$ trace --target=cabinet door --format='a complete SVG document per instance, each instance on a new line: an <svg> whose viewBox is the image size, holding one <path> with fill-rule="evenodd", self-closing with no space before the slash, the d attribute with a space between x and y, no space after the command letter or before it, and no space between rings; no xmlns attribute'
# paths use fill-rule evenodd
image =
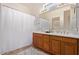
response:
<svg viewBox="0 0 79 59"><path fill-rule="evenodd" d="M42 33L40 37L39 35L37 42L38 40L38 47L42 49L43 49L43 38Z"/></svg>
<svg viewBox="0 0 79 59"><path fill-rule="evenodd" d="M51 39L51 48L50 46L51 50L51 53L54 54L60 55L60 41Z"/></svg>
<svg viewBox="0 0 79 59"><path fill-rule="evenodd" d="M64 55L77 55L77 45L76 45L72 43L68 43L62 42L61 45L61 54Z"/></svg>
<svg viewBox="0 0 79 59"><path fill-rule="evenodd" d="M78 46L77 44L78 48L77 47L78 50L77 54L79 55L79 39L77 39L77 42Z"/></svg>
<svg viewBox="0 0 79 59"><path fill-rule="evenodd" d="M63 37L63 40L61 42L61 54L68 55L73 55L77 54L77 40L73 38Z"/></svg>
<svg viewBox="0 0 79 59"><path fill-rule="evenodd" d="M33 44L34 46L39 48L43 48L43 35L42 34L38 34L34 33L33 36Z"/></svg>
<svg viewBox="0 0 79 59"><path fill-rule="evenodd" d="M38 43L37 40L37 36L36 38L35 34L33 34L33 44L36 48Z"/></svg>
<svg viewBox="0 0 79 59"><path fill-rule="evenodd" d="M39 34L33 33L33 44L35 47L39 47Z"/></svg>
<svg viewBox="0 0 79 59"><path fill-rule="evenodd" d="M44 35L44 40L43 38L44 42L44 46L43 49L48 52L49 52L49 36L48 35Z"/></svg>
<svg viewBox="0 0 79 59"><path fill-rule="evenodd" d="M58 36L50 36L50 45L51 53L53 54L60 55L60 51L61 53L60 48L60 43L62 39L62 37Z"/></svg>

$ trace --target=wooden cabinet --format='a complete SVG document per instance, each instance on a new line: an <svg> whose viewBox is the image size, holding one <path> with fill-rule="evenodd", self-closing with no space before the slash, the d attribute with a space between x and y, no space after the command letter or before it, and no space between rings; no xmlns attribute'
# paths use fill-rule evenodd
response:
<svg viewBox="0 0 79 59"><path fill-rule="evenodd" d="M61 43L61 54L64 55L77 55L77 40L75 39L65 37L65 39L64 37Z"/></svg>
<svg viewBox="0 0 79 59"><path fill-rule="evenodd" d="M35 47L42 48L43 46L43 41L42 38L43 40L42 36L43 38L42 34L33 33L33 44Z"/></svg>
<svg viewBox="0 0 79 59"><path fill-rule="evenodd" d="M42 49L43 49L43 44L44 42L43 37L43 36L42 33L37 41L38 41L38 47Z"/></svg>
<svg viewBox="0 0 79 59"><path fill-rule="evenodd" d="M69 43L63 43L62 41L61 46L62 44L61 48L62 46L61 50L61 54L64 55L77 55L77 46L75 44Z"/></svg>
<svg viewBox="0 0 79 59"><path fill-rule="evenodd" d="M78 47L78 56L79 54L79 38L77 43Z"/></svg>
<svg viewBox="0 0 79 59"><path fill-rule="evenodd" d="M55 54L60 55L61 50L60 49L60 42L62 38L60 37L54 36L50 36L50 50L52 54Z"/></svg>
<svg viewBox="0 0 79 59"><path fill-rule="evenodd" d="M38 39L37 34L33 33L33 46L37 47L38 44L37 39Z"/></svg>
<svg viewBox="0 0 79 59"><path fill-rule="evenodd" d="M75 38L66 37L62 36L50 35L43 34L33 33L33 44L34 46L43 50L47 52L50 52L51 54L60 55L75 55L79 54L79 40Z"/></svg>
<svg viewBox="0 0 79 59"><path fill-rule="evenodd" d="M40 48L45 51L48 52L49 52L49 36L44 34L33 33L33 45L36 47Z"/></svg>
<svg viewBox="0 0 79 59"><path fill-rule="evenodd" d="M60 41L52 40L51 41L51 52L52 54L56 54L59 55L60 53Z"/></svg>
<svg viewBox="0 0 79 59"><path fill-rule="evenodd" d="M43 46L44 44L43 49L44 50L48 52L49 52L49 43L50 45L49 35L43 35L44 39L43 38L44 41Z"/></svg>

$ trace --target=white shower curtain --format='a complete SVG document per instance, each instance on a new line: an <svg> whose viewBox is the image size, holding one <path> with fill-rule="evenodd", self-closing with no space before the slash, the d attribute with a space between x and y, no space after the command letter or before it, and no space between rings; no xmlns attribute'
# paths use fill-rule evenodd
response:
<svg viewBox="0 0 79 59"><path fill-rule="evenodd" d="M1 8L1 12L0 27L0 52L2 53L12 50L25 46L32 44L32 39L33 27L34 29L33 25L35 18L36 17L20 12L21 11L17 11L13 9L9 8L5 6L1 6L0 10Z"/></svg>

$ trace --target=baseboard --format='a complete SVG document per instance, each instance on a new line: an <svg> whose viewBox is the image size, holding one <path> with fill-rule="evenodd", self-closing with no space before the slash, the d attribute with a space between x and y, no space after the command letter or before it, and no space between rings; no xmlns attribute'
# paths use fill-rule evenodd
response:
<svg viewBox="0 0 79 59"><path fill-rule="evenodd" d="M32 43L31 45L25 46L21 48L16 49L8 52L6 52L0 55L15 55L20 52L23 51L28 48L32 46Z"/></svg>

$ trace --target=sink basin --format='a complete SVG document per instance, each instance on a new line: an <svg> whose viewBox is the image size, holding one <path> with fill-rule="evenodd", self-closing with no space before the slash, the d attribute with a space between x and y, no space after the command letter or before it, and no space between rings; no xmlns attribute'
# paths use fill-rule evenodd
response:
<svg viewBox="0 0 79 59"><path fill-rule="evenodd" d="M50 33L50 31L46 31L45 33Z"/></svg>

